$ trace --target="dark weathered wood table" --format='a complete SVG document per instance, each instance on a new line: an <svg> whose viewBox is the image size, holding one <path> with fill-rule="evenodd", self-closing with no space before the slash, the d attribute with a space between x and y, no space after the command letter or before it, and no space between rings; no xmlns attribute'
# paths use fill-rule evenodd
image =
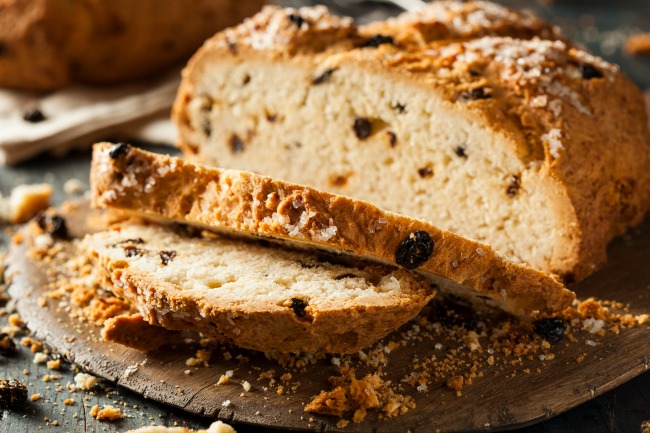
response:
<svg viewBox="0 0 650 433"><path fill-rule="evenodd" d="M17 355L9 358L0 357L0 378L14 377L24 381L29 386L29 394L39 393L42 397L19 412L3 412L0 421L0 432L33 432L40 431L83 432L120 432L152 423L171 426L182 425L195 428L208 426L210 420L185 414L180 411L152 402L129 392L106 384L94 393L80 391L74 394L58 389L74 382L74 374L65 363L61 371L48 370L45 365L32 363L33 356L27 348L21 347ZM650 32L650 0L629 0L621 2L612 2L608 0L554 0L536 1L508 0L501 2L512 6L531 9L561 26L569 36L579 41L598 54L621 65L623 71L645 89L650 89L650 58L633 58L623 53L620 48L628 34L640 31ZM581 406L542 423L517 431L521 433L546 432L639 432L642 421L650 419L650 373L646 373L618 388L596 398ZM78 178L87 184L89 157L88 153L78 152L63 160L45 156L13 168L0 167L0 191L6 194L17 184L47 181L56 186L55 202L59 203L66 198L61 186L67 179ZM124 420L109 424L97 422L88 413L95 404L120 406L127 416ZM380 18L387 13L397 11L386 8L373 8L367 3L338 11L362 17ZM239 432L262 431L255 427L237 426ZM7 235L0 236L0 251L7 247ZM49 373L60 377L44 383L43 377ZM68 397L74 400L74 405L63 404ZM1 317L0 326L5 325L6 317ZM337 6L345 2L337 0ZM283 2L296 4L302 2Z"/></svg>

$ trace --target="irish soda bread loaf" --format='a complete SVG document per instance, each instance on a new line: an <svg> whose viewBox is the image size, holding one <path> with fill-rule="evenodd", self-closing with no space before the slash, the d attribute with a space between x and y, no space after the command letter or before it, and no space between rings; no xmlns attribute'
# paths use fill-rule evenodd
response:
<svg viewBox="0 0 650 433"><path fill-rule="evenodd" d="M244 169L372 202L381 208L430 221L447 230L488 243L503 254L541 270L561 274L569 280L587 276L606 260L605 248L609 240L640 221L650 205L650 142L640 91L618 68L563 41L554 28L540 21L486 2L461 3L436 1L420 12L358 28L349 19L330 16L325 8L289 9L268 8L239 26L221 32L204 45L186 67L174 110L182 148L188 159L227 168Z"/></svg>
<svg viewBox="0 0 650 433"><path fill-rule="evenodd" d="M562 311L573 299L573 294L548 275L509 261L491 250L488 246L442 230L427 222L384 211L369 203L332 194L248 172L211 168L170 157L146 152L123 143L115 145L103 143L95 145L91 173L92 200L94 205L119 209L155 218L165 218L211 229L250 235L260 235L340 253L346 253L420 271L446 291L487 300L514 314L527 316Z"/></svg>
<svg viewBox="0 0 650 433"><path fill-rule="evenodd" d="M232 0L0 0L0 86L41 91L53 90L74 81L105 84L143 77L189 57L205 39L227 26L238 22L261 8L262 0L236 1Z"/></svg>
<svg viewBox="0 0 650 433"><path fill-rule="evenodd" d="M125 223L104 232L88 235L81 247L96 264L105 278L108 289L132 302L147 322L170 329L197 331L214 338L227 338L238 346L261 351L299 352L320 350L337 353L353 353L393 331L416 315L435 294L426 281L407 271L390 267L360 264L336 264L314 254L214 236L208 238L183 235L163 226Z"/></svg>

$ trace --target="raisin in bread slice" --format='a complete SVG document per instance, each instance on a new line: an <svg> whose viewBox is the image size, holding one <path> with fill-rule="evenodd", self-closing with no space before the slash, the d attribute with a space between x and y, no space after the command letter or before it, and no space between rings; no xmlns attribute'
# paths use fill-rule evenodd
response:
<svg viewBox="0 0 650 433"><path fill-rule="evenodd" d="M428 282L407 271L390 267L359 263L332 263L314 254L217 236L199 237L177 233L168 227L152 224L122 223L107 231L88 235L81 246L98 268L108 289L131 302L149 324L176 330L196 331L215 339L225 338L242 347L262 351L296 352L321 350L334 353L353 353L393 331L414 317L435 295Z"/></svg>
<svg viewBox="0 0 650 433"><path fill-rule="evenodd" d="M94 146L91 174L92 205L118 209L146 216L192 224L207 229L245 235L265 236L304 246L348 254L421 271L445 291L484 300L516 315L529 316L560 311L571 303L574 295L550 276L522 265L513 263L492 251L488 246L440 229L424 221L384 211L369 203L242 171L211 168L172 157L146 152L123 143L115 145L101 143Z"/></svg>
<svg viewBox="0 0 650 433"><path fill-rule="evenodd" d="M186 67L173 114L180 133L180 145L188 159L216 166L246 170L373 202L384 209L428 220L445 229L489 244L512 259L574 280L594 272L606 259L606 243L630 226L640 222L650 203L650 140L640 91L617 67L563 41L553 27L490 3L433 2L425 11L358 28L348 19L332 17L323 8L289 9L267 8L241 25L218 34L201 48Z"/></svg>

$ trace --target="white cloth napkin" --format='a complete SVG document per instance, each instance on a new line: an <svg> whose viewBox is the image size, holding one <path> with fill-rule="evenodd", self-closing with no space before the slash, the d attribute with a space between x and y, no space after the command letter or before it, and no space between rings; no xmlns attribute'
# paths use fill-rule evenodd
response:
<svg viewBox="0 0 650 433"><path fill-rule="evenodd" d="M176 133L168 117L180 82L180 71L176 69L152 80L132 84L110 87L73 86L41 97L19 91L0 90L0 164L15 164L45 151L51 151L56 154L63 154L73 148L87 146L102 138L131 138L152 142L172 145L176 139ZM34 123L23 120L24 111L36 107L45 115L45 120Z"/></svg>

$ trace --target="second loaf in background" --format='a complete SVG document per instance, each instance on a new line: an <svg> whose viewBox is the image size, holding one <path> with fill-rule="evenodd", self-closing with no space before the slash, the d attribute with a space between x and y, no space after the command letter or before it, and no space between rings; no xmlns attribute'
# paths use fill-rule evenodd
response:
<svg viewBox="0 0 650 433"><path fill-rule="evenodd" d="M182 149L189 159L211 165L251 171L368 201L387 210L431 221L439 227L487 243L506 256L546 272L561 274L568 282L589 275L605 262L608 241L641 221L650 204L650 140L641 92L616 66L571 45L549 24L488 2L435 1L420 12L357 28L350 19L331 16L325 8L283 9L269 7L239 26L223 31L207 42L186 67L174 111Z"/></svg>

